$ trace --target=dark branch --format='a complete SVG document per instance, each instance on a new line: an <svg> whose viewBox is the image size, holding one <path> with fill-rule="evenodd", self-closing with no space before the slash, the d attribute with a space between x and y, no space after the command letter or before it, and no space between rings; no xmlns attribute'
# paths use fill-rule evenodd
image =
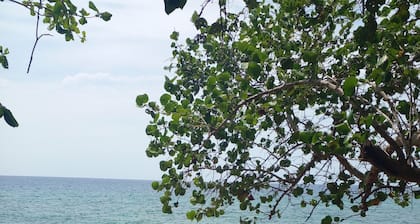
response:
<svg viewBox="0 0 420 224"><path fill-rule="evenodd" d="M353 175L357 177L358 179L363 180L365 178L364 174L357 169L349 163L347 159L340 155L335 155L335 156L344 167L347 170Z"/></svg>
<svg viewBox="0 0 420 224"><path fill-rule="evenodd" d="M36 38L31 52L29 63L27 69L27 73L29 73L31 66L33 58L34 53L37 45L40 39L44 36L51 36L51 34L43 34L39 35L39 27L40 15L40 11L42 7L42 0L40 0L39 2L40 4L40 8L39 6L37 12L36 29L36 35L35 33Z"/></svg>
<svg viewBox="0 0 420 224"><path fill-rule="evenodd" d="M375 121L374 122L373 120L372 125L376 131L388 142L393 150L396 151L397 154L400 161L404 161L406 159L404 154L400 146L393 138L389 136L381 126Z"/></svg>
<svg viewBox="0 0 420 224"><path fill-rule="evenodd" d="M369 162L374 166L380 170L391 176L393 176L401 180L404 180L409 182L413 182L420 183L420 168L416 168L412 167L407 164L391 158L380 148L376 146L369 142L368 142L362 147L361 154L361 159Z"/></svg>

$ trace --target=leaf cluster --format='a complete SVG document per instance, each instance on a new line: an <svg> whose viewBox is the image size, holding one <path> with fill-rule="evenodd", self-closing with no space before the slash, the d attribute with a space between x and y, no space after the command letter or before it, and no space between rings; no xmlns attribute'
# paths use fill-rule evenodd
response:
<svg viewBox="0 0 420 224"><path fill-rule="evenodd" d="M20 4L25 7L29 9L31 15L34 16L38 16L38 15L43 17L42 22L48 25L48 30L54 30L58 33L64 35L66 41L74 40L74 36L78 35L83 43L86 39L86 35L85 31L80 31L80 26L87 24L89 18L98 17L105 21L109 21L113 15L107 11L101 12L92 1L89 1L88 6L88 11L84 8L79 9L76 5L73 4L71 0L66 0L58 1L54 0L42 1L25 0L18 4Z"/></svg>
<svg viewBox="0 0 420 224"><path fill-rule="evenodd" d="M419 145L416 140L419 127L420 101L418 26L418 8L415 1L366 1L366 5L359 1L293 1L283 0L266 2L244 1L244 10L229 11L225 1L219 1L220 17L211 23L199 13L194 13L191 19L198 33L181 43L178 32L171 34L173 61L167 68L175 73L166 78L164 86L166 92L160 98L159 102L149 102L147 95L140 95L136 100L139 106L144 107L151 120L145 131L152 138L145 153L150 157L163 157L159 167L163 173L161 182L153 182L153 189L164 192L163 211L169 214L176 205L171 203L173 198L183 196L191 189L191 204L202 206L187 213L187 219L198 219L222 215L225 206L236 204L241 209L265 215L269 218L281 217L280 203L291 198L301 201L301 207L333 206L344 210L349 203L352 211L365 217L369 207L378 205L389 197L402 206L408 206L410 196L418 187L418 179L402 174L406 171L418 176L416 169L420 162ZM342 221L342 217L327 216L320 222L327 223ZM399 164L394 167L386 164Z"/></svg>

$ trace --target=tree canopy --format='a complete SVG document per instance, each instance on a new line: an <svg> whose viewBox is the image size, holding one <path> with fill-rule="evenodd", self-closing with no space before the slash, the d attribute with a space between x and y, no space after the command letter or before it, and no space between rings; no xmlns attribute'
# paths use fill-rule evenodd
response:
<svg viewBox="0 0 420 224"><path fill-rule="evenodd" d="M193 220L222 215L226 206L234 204L242 209L264 214L269 218L281 217L280 202L292 198L300 200L302 207L336 206L340 209L348 208L364 217L371 206L380 206L382 201L391 200L403 207L409 206L411 198L420 199L420 148L419 98L420 88L419 72L420 44L419 25L420 9L418 0L282 0L264 1L244 0L243 9L231 8L225 0L219 3L220 15L216 21L209 21L197 11L192 17L193 24L197 29L197 35L180 41L178 32L171 34L173 62L166 68L173 73L167 77L164 86L165 92L157 102L150 101L147 94L139 95L135 100L152 118L145 132L151 139L145 154L150 157L161 157L160 168L163 173L161 181L153 182L152 188L163 193L161 199L163 212L170 213L177 204L174 198L189 195L191 204L201 206L188 212L186 217ZM186 1L165 1L167 14L184 6ZM343 217L326 216L321 223L339 222Z"/></svg>
<svg viewBox="0 0 420 224"><path fill-rule="evenodd" d="M53 0L24 0L20 1L16 0L8 0L5 2L10 2L21 6L27 9L31 16L36 17L35 36L35 40L29 60L27 71L29 73L35 50L38 42L42 37L50 35L49 33L40 33L41 28L40 26L40 22L47 25L48 31L54 31L59 34L64 36L66 41L73 41L76 35L83 43L86 39L86 32L80 29L82 26L88 23L88 19L97 17L105 21L109 21L113 15L106 11L101 12L92 1L88 2L88 9L83 8L79 8L69 0L63 0L59 1ZM0 103L0 118L4 117L7 124L13 127L17 127L18 123L9 109ZM9 65L7 57L10 51L5 47L0 44L0 64L3 69L8 69ZM4 0L0 0L1 4L5 4Z"/></svg>

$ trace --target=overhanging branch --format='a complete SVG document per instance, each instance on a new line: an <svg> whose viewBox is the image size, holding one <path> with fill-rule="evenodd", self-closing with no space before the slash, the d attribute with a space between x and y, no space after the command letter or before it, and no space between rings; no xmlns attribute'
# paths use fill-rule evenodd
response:
<svg viewBox="0 0 420 224"><path fill-rule="evenodd" d="M395 177L401 180L404 180L410 182L415 182L420 184L420 169L410 166L406 163L390 158L382 149L376 146L369 142L368 142L362 147L361 156L361 160L367 161L380 170L384 172L388 175Z"/></svg>

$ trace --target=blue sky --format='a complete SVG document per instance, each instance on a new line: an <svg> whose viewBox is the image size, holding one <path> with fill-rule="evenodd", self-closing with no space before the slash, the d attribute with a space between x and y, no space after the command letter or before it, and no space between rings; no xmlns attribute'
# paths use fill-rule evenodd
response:
<svg viewBox="0 0 420 224"><path fill-rule="evenodd" d="M138 94L149 93L152 99L157 99L162 92L164 76L170 74L162 68L169 63L171 54L169 34L175 30L187 37L195 32L189 19L194 9L199 9L198 1L189 1L185 9L176 11L168 17L164 12L163 1L135 1L95 0L98 8L112 12L113 16L111 21L106 23L99 20L90 20L84 28L87 32L87 42L65 42L62 36L52 33L55 36L42 38L36 50L30 74L25 74L35 35L35 17L31 17L26 9L7 1L1 2L0 17L0 26L2 34L0 44L10 49L9 62L10 70L0 69L0 102L12 110L21 125L17 128L9 128L4 121L0 121L0 175L52 176L145 179L159 179L161 175L158 164L159 159L148 159L144 152L149 140L144 131L149 119L142 110L136 107L134 99ZM87 1L73 1L79 6L87 7Z"/></svg>

